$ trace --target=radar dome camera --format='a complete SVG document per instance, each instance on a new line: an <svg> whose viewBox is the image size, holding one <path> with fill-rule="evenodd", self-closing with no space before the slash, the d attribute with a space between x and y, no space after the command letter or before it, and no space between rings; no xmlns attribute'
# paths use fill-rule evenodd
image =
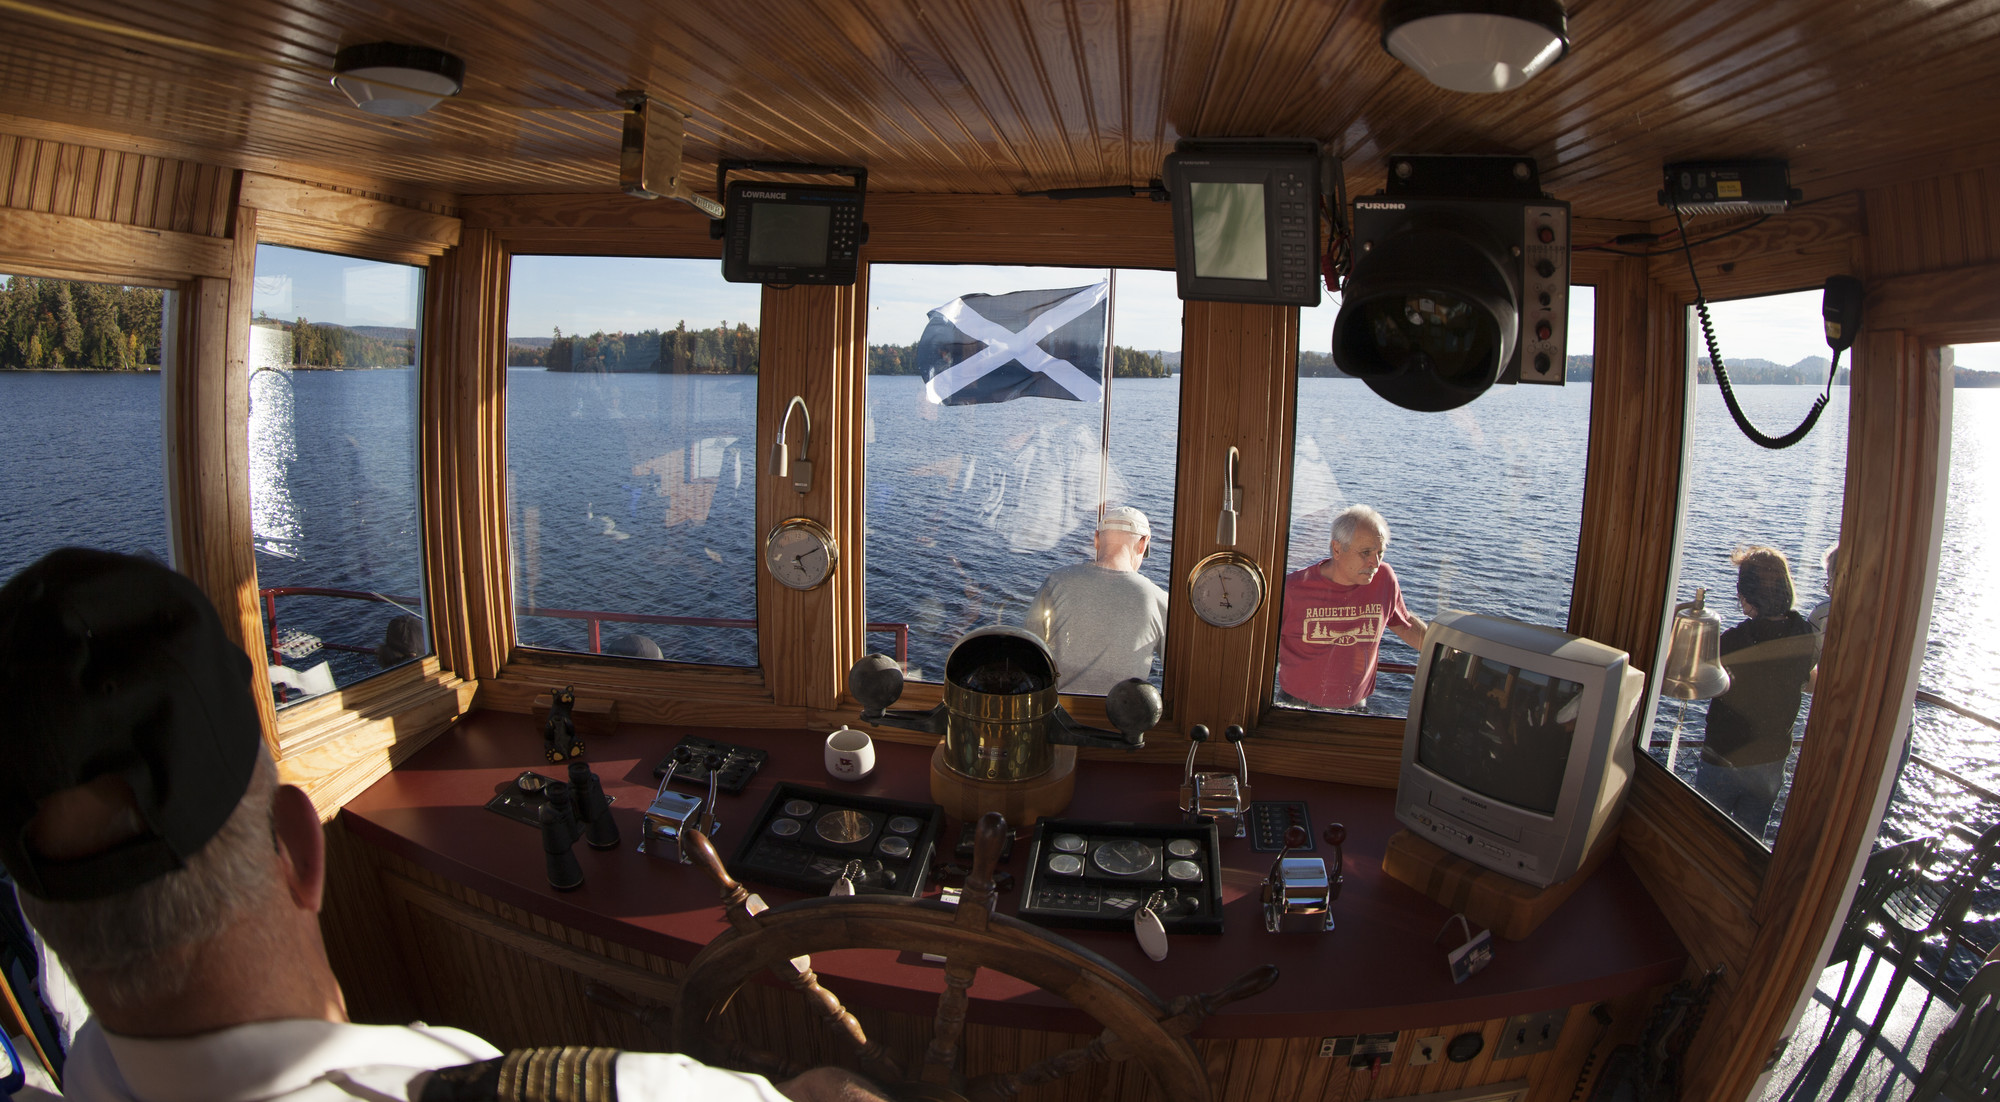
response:
<svg viewBox="0 0 2000 1102"><path fill-rule="evenodd" d="M1386 189L1353 203L1354 270L1345 283L1332 341L1335 365L1396 405L1416 411L1444 411L1467 404L1496 383L1534 382L1560 385L1564 379L1569 273L1569 206L1542 195L1534 162L1526 158L1477 156L1392 156Z"/></svg>

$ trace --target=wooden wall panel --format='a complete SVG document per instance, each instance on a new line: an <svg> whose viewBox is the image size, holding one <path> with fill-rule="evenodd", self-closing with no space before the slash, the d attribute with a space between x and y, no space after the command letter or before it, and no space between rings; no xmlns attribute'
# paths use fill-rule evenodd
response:
<svg viewBox="0 0 2000 1102"><path fill-rule="evenodd" d="M0 134L0 206L206 237L228 238L233 203L234 172L209 164L100 149L63 142Z"/></svg>
<svg viewBox="0 0 2000 1102"><path fill-rule="evenodd" d="M1288 308L1188 301L1184 306L1179 461L1176 489L1168 647L1163 669L1178 730L1205 723L1219 738L1204 754L1220 762L1235 755L1218 736L1227 724L1256 727L1269 693L1281 607L1288 517L1298 311ZM1238 481L1243 490L1234 549L1255 559L1265 571L1269 590L1263 606L1249 622L1230 629L1211 627L1193 613L1186 590L1193 565L1222 546L1216 542L1227 454L1232 446L1239 450Z"/></svg>
<svg viewBox="0 0 2000 1102"><path fill-rule="evenodd" d="M450 618L436 630L440 657L448 669L470 682L497 677L514 645L505 450L504 330L509 267L503 244L491 231L467 229L459 246L445 253L434 276L436 290L427 295L428 342L421 408L427 577L433 601Z"/></svg>
<svg viewBox="0 0 2000 1102"><path fill-rule="evenodd" d="M591 935L498 901L360 842L336 822L329 825L329 953L355 1021L382 1023L422 1020L469 1030L502 1047L554 1044L604 1044L651 1052L669 1046L671 1009L685 965ZM1600 1027L1585 1004L1573 1006L1554 1051L1505 1061L1493 1058L1506 1020L1444 1023L1401 1032L1392 1064L1372 1071L1319 1055L1319 1036L1194 1040L1218 1100L1242 1102L1390 1099L1465 1087L1519 1082L1529 1088L1528 1102L1563 1102L1614 1045L1637 1036L1658 991L1634 994L1607 1005L1612 1024ZM802 996L759 981L741 989L724 1020L745 1041L800 1066L847 1062L845 1050L809 1014ZM968 1075L1017 1070L1092 1040L1092 1036L968 1024L961 1045ZM1129 1063L1098 1067L1020 1095L1041 1102L1144 1101L1157 1095L1144 1069ZM932 1017L850 1006L870 1037L882 1041L906 1068L918 1066L931 1033ZM1408 1063L1419 1037L1452 1036L1471 1030L1485 1037L1482 1053L1469 1062ZM586 994L593 986L615 990L624 1005L615 1010Z"/></svg>
<svg viewBox="0 0 2000 1102"><path fill-rule="evenodd" d="M1868 190L1864 195L1868 229L1867 270L1875 280L1915 273L1940 271L2000 261L2000 169L1984 168L1949 175L1905 180Z"/></svg>
<svg viewBox="0 0 2000 1102"><path fill-rule="evenodd" d="M1679 306L1648 279L1643 260L1626 259L1615 262L1596 285L1597 319L1589 453L1569 630L1627 651L1636 667L1650 672L1662 620L1661 598L1644 595L1665 595L1672 567L1672 534L1678 515L1687 393L1683 328L1669 323Z"/></svg>
<svg viewBox="0 0 2000 1102"><path fill-rule="evenodd" d="M865 403L865 285L847 287L767 288L763 293L757 397L757 587L760 662L772 701L783 707L833 708L845 693L847 671L862 652L862 474ZM779 523L795 516L819 521L835 537L838 557L833 578L816 589L801 592L782 585L761 565L762 539ZM805 416L794 412L786 446L796 464L810 416L810 446L805 455L813 471L809 492L799 494L791 477L777 478L768 467L768 457L793 396L804 398Z"/></svg>
<svg viewBox="0 0 2000 1102"><path fill-rule="evenodd" d="M267 652L258 597L248 493L248 343L256 218L253 209L238 210L230 278L191 280L177 296L171 361L165 376L168 427L165 460L175 567L196 581L215 604L230 638L254 658ZM278 753L277 727L270 683L259 668L251 682L269 748Z"/></svg>

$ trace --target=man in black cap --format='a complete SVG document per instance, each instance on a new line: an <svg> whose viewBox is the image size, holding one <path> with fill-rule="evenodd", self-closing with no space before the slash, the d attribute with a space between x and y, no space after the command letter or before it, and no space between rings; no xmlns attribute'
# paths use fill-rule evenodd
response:
<svg viewBox="0 0 2000 1102"><path fill-rule="evenodd" d="M253 665L226 636L214 608L189 580L147 559L66 548L44 557L0 588L0 692L13 714L0 729L0 860L18 883L23 911L70 972L95 1015L79 1031L66 1060L64 1092L72 1102L491 1098L505 1073L528 1063L456 1028L351 1025L319 932L325 845L317 812L302 789L278 784L250 692ZM595 1099L868 1099L876 1097L843 1073L822 1069L776 1088L761 1077L709 1068L682 1055L534 1049L588 1088L576 1097ZM523 1086L504 1097L544 1097Z"/></svg>

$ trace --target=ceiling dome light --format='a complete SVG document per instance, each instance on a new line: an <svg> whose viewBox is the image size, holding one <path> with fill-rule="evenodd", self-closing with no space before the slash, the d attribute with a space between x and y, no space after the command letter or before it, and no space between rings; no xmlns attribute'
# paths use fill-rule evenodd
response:
<svg viewBox="0 0 2000 1102"><path fill-rule="evenodd" d="M465 61L452 54L431 48L383 42L346 46L336 54L334 68L337 74L332 81L357 108L375 115L406 118L424 113L443 99L461 92L465 70Z"/></svg>
<svg viewBox="0 0 2000 1102"><path fill-rule="evenodd" d="M1569 45L1565 11L1561 0L1386 0L1383 9L1383 45L1386 51L1440 87L1457 92L1490 93L1515 89L1566 54Z"/></svg>

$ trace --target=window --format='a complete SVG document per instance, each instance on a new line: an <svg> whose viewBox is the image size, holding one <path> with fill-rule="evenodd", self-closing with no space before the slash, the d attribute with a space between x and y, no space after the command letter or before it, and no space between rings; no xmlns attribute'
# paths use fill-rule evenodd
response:
<svg viewBox="0 0 2000 1102"><path fill-rule="evenodd" d="M735 666L756 666L756 398L761 287L723 282L715 260L518 256L513 260L508 325L507 438L516 632L523 646Z"/></svg>
<svg viewBox="0 0 2000 1102"><path fill-rule="evenodd" d="M2000 791L2000 731L1975 717L2000 717L2000 687L1991 674L2000 667L2000 644L1991 627L2000 617L2000 447L1992 428L2000 423L2000 343L1947 348L1951 407L1950 470L1944 524L1928 638L1913 715L1909 756L1881 826L1884 843L1929 835L1940 836L1947 851L1956 853L1991 822L1994 803L1976 790ZM1973 924L1989 932L1980 943L1991 944L2000 932L2000 918L1985 906L1986 918ZM1963 960L1946 960L1955 983L1971 975Z"/></svg>
<svg viewBox="0 0 2000 1102"><path fill-rule="evenodd" d="M1729 415L1690 310L1690 370L1697 376L1683 477L1683 511L1676 578L1668 611L1705 590L1705 608L1722 621L1721 659L1733 678L1727 690L1712 699L1683 701L1661 694L1647 750L1656 760L1687 782L1762 843L1775 838L1809 710L1820 636L1815 627L1829 613L1827 556L1837 545L1844 486L1848 415L1845 365L1814 431L1790 449L1768 450L1748 439ZM1829 353L1821 334L1819 290L1711 304L1710 311L1732 389L1751 423L1767 435L1780 436L1796 426L1826 385Z"/></svg>
<svg viewBox="0 0 2000 1102"><path fill-rule="evenodd" d="M421 268L262 244L257 250L250 336L249 475L253 538L274 693L281 708L431 653L423 599L422 540L418 513L417 392L423 272Z"/></svg>
<svg viewBox="0 0 2000 1102"><path fill-rule="evenodd" d="M0 274L0 580L8 578L50 550L70 544L147 555L165 562L170 558L162 448L161 349L167 291Z"/></svg>
<svg viewBox="0 0 2000 1102"><path fill-rule="evenodd" d="M866 476L866 594L871 649L884 651L906 636L910 678L940 681L945 656L963 633L987 625L1027 626L1050 639L1066 691L1100 693L1129 675L1160 681L1172 530L1179 408L1180 304L1171 272L971 266L876 265L871 268ZM1096 541L1101 508L1138 510L1149 532L1144 558L1136 561L1137 533L1115 529ZM1107 343L1114 369L1100 399L1098 379ZM1130 528L1130 514L1108 514Z"/></svg>
<svg viewBox="0 0 2000 1102"><path fill-rule="evenodd" d="M1331 333L1339 302L1301 312L1298 399L1287 573L1320 568L1328 558L1332 522L1344 509L1362 503L1382 514L1392 537L1380 558L1389 565L1410 615L1425 623L1443 609L1493 613L1560 628L1566 627L1580 526L1593 371L1594 288L1571 288L1567 385L1531 385L1496 386L1466 406L1443 413L1410 412L1379 398L1363 382L1340 374L1331 362ZM1363 609L1354 616L1311 618L1306 605L1296 630L1339 634L1347 627L1383 637L1372 693L1364 679L1286 678L1282 645L1275 703L1284 708L1405 716L1418 654L1393 631L1381 629ZM1306 696L1285 691L1285 685L1314 687Z"/></svg>

